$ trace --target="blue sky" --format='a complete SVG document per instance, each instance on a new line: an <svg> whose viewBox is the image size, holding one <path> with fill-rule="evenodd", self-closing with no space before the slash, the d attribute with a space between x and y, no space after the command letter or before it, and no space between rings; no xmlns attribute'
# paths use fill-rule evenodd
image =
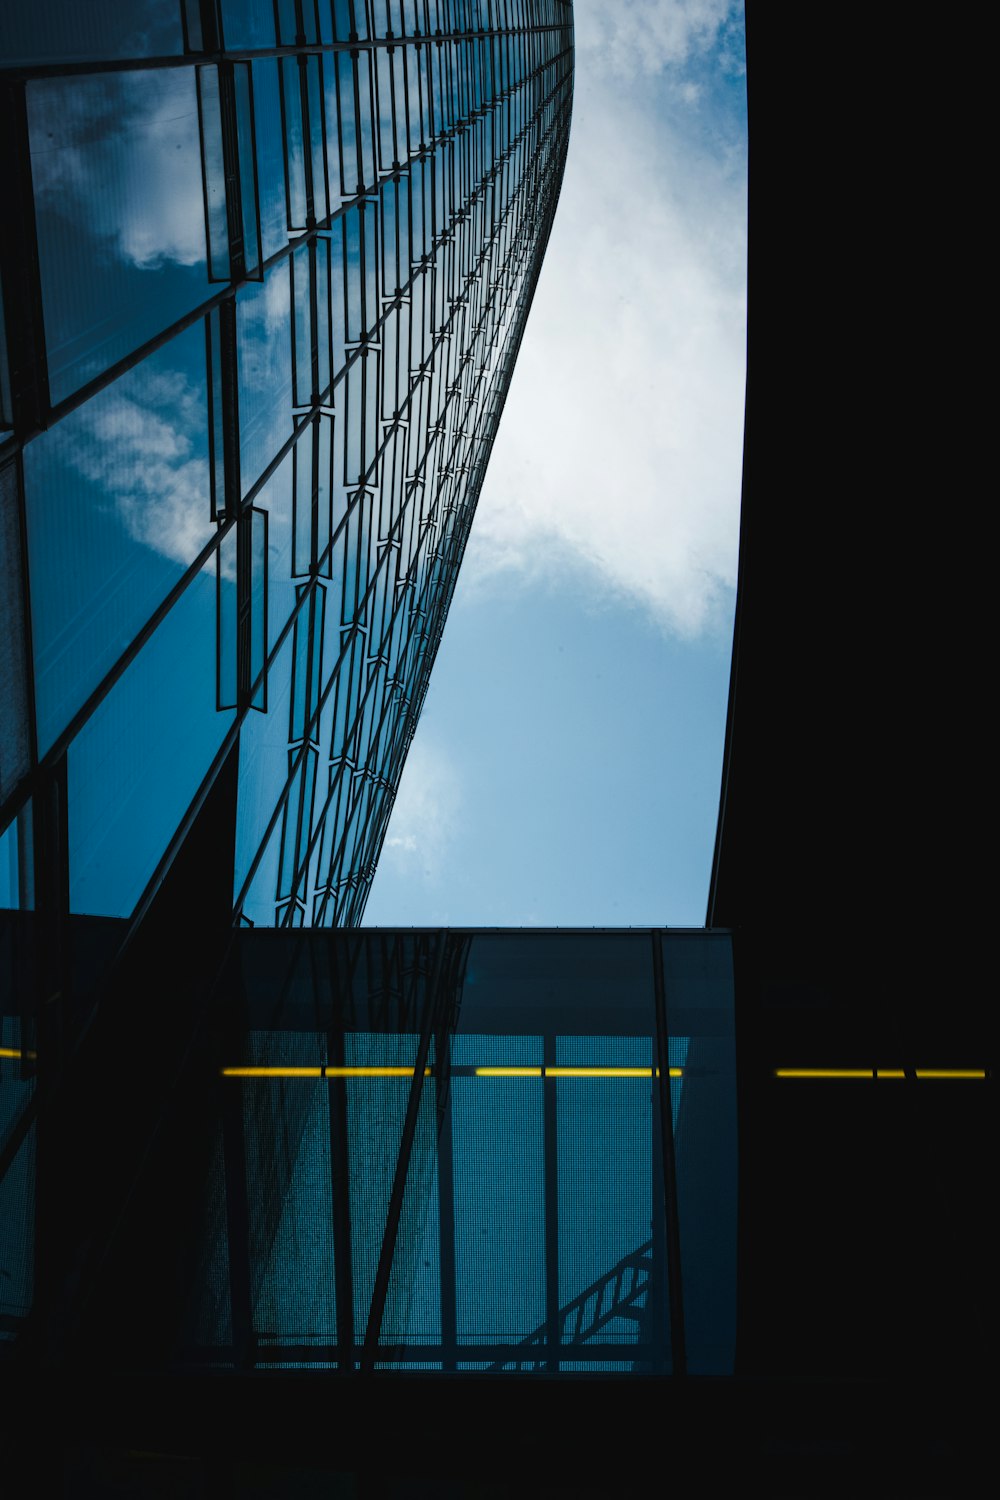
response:
<svg viewBox="0 0 1000 1500"><path fill-rule="evenodd" d="M407 762L364 921L368 925L700 925L704 918L720 782L736 574L745 371L746 113L741 4L721 0L576 0L577 75L569 159L559 210L425 707Z"/></svg>

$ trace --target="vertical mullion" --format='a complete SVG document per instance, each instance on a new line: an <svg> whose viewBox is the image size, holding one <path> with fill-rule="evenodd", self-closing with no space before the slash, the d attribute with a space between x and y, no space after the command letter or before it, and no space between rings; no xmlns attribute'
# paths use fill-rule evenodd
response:
<svg viewBox="0 0 1000 1500"><path fill-rule="evenodd" d="M649 1275L646 1312L651 1369L655 1372L669 1371L668 1342L664 1334L669 1316L669 1307L665 1293L668 1280L665 1211L658 1212L658 1200L662 1198L665 1183L662 1143L662 1124L660 1116L660 1092L655 1075L658 1050L654 1035L652 1049L654 1069L651 1118L652 1128L650 1193L651 1219L651 1267Z"/></svg>
<svg viewBox="0 0 1000 1500"><path fill-rule="evenodd" d="M331 1171L331 1212L334 1241L334 1263L338 1356L340 1370L355 1369L354 1349L355 1337L353 1303L354 1296L351 1228L349 1130L346 1077L328 1079ZM327 1037L327 1058L334 1066L343 1067L346 1063L345 1031L347 1018L346 996L352 992L354 966L348 961L346 977L340 960L339 938L335 937L330 942L333 1013Z"/></svg>
<svg viewBox="0 0 1000 1500"><path fill-rule="evenodd" d="M0 216L0 279L2 283L10 384L11 418L16 436L24 440L48 426L50 402L43 315L40 268L31 169L25 82L8 80L0 89L0 137L7 142L8 175L4 211Z"/></svg>
<svg viewBox="0 0 1000 1500"><path fill-rule="evenodd" d="M661 933L654 929L651 933L657 1046L656 1051L659 1080L660 1127L667 1248L668 1287L673 1375L686 1375L686 1353L681 1264L681 1252L677 1196L669 1058L669 1037Z"/></svg>
<svg viewBox="0 0 1000 1500"><path fill-rule="evenodd" d="M219 65L219 91L227 222L229 233L230 278L234 282L242 281L245 273L244 232L237 132L238 128L235 89L234 63L224 60Z"/></svg>
<svg viewBox="0 0 1000 1500"><path fill-rule="evenodd" d="M454 1179L450 1063L450 1035L448 1025L443 1024L438 1034L436 1046L435 1084L438 1116L437 1157L438 1175L439 1233L439 1260L442 1366L443 1371L454 1371L457 1366L457 1318Z"/></svg>
<svg viewBox="0 0 1000 1500"><path fill-rule="evenodd" d="M558 1161L556 1080L548 1078L543 1074L544 1227L546 1359L545 1366L550 1373L558 1372L560 1356L558 1199ZM546 1069L556 1064L555 1036L547 1033L543 1045L543 1064Z"/></svg>
<svg viewBox="0 0 1000 1500"><path fill-rule="evenodd" d="M316 224L312 150L312 139L309 104L307 67L309 59L307 55L300 54L297 59L298 68L299 100L305 199L305 230L315 229Z"/></svg>

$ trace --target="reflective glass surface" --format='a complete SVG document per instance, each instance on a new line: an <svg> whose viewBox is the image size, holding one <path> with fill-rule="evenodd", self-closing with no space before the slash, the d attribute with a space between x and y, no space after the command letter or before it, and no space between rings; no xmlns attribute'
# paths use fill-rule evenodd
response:
<svg viewBox="0 0 1000 1500"><path fill-rule="evenodd" d="M31 589L36 711L42 754L107 673L214 533L211 511L204 326L198 322L91 399L25 449L24 465Z"/></svg>
<svg viewBox="0 0 1000 1500"><path fill-rule="evenodd" d="M243 493L251 487L293 431L291 400L292 377L290 265L283 259L270 268L262 284L245 287L237 299L237 344L240 405L240 469Z"/></svg>
<svg viewBox="0 0 1000 1500"><path fill-rule="evenodd" d="M207 772L234 714L216 709L216 597L213 575L204 571L198 574L70 746L68 757L70 885L71 910L92 915L127 915L134 907Z"/></svg>
<svg viewBox="0 0 1000 1500"><path fill-rule="evenodd" d="M732 1373L735 1324L736 1124L730 939L724 932L361 932L354 934L243 933L222 993L234 1022L218 1103L239 1099L246 1145L235 1192L246 1195L249 1238L233 1240L211 1195L203 1207L206 1264L225 1265L253 1288L243 1311L256 1363L451 1370L670 1372L679 1356L670 1310L677 1297L689 1373ZM196 1287L192 1290L188 1358L228 1361ZM660 1075L654 946L662 946L670 1084ZM665 1164L660 1106L669 1095L674 1167ZM680 1225L680 1262L671 1263L669 1213Z"/></svg>
<svg viewBox="0 0 1000 1500"><path fill-rule="evenodd" d="M131 687L174 626L164 614L205 607L196 661L214 674L214 739L234 712L242 722L233 915L259 924L358 923L443 625L556 204L567 144L572 86L571 9L545 0L488 8L261 3L120 5L96 3L86 8L44 3L14 29L35 65L6 79L17 188L34 193L34 212L11 221L21 279L16 307L8 287L2 323L17 360L0 414L23 456L27 557L5 521L5 571L14 619L2 665L5 698L18 701L0 760L0 798L68 751L73 890L89 911L110 911L99 858L97 763L108 759L111 717L124 744ZM5 516L20 509L19 470L5 471ZM124 873L116 895L123 915L138 894ZM32 736L44 766L33 769Z"/></svg>
<svg viewBox="0 0 1000 1500"><path fill-rule="evenodd" d="M184 48L180 0L36 0L30 4L5 4L0 12L0 53L7 62L21 64L179 54Z"/></svg>
<svg viewBox="0 0 1000 1500"><path fill-rule="evenodd" d="M197 96L193 68L164 69L33 80L27 87L27 104L49 381L53 402L58 402L199 304L209 292Z"/></svg>
<svg viewBox="0 0 1000 1500"><path fill-rule="evenodd" d="M12 462L0 466L0 703L3 707L0 717L0 801L6 796L26 773L30 765L28 670L25 618L24 561L21 535L20 490L17 466Z"/></svg>

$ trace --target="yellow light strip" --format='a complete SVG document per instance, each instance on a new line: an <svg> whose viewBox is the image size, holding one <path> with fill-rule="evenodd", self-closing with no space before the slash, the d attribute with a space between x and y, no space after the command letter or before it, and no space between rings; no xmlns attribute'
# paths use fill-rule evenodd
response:
<svg viewBox="0 0 1000 1500"><path fill-rule="evenodd" d="M322 1067L254 1066L225 1068L221 1070L223 1076L252 1078L261 1077L322 1077Z"/></svg>
<svg viewBox="0 0 1000 1500"><path fill-rule="evenodd" d="M527 1077L538 1078L542 1077L542 1067L519 1067L515 1066L507 1067L498 1066L494 1067L475 1067L475 1077Z"/></svg>
<svg viewBox="0 0 1000 1500"><path fill-rule="evenodd" d="M396 1066L332 1066L325 1067L325 1076L329 1078L412 1078L415 1071L414 1067ZM431 1067L424 1067L424 1077L431 1076Z"/></svg>
<svg viewBox="0 0 1000 1500"><path fill-rule="evenodd" d="M0 1058L15 1059L20 1059L25 1056L30 1060L35 1060L37 1057L37 1053L30 1049L24 1052L18 1049L0 1047Z"/></svg>
<svg viewBox="0 0 1000 1500"><path fill-rule="evenodd" d="M564 1067L554 1066L545 1068L545 1077L553 1078L652 1078L653 1070L648 1067L600 1067L580 1066Z"/></svg>
<svg viewBox="0 0 1000 1500"><path fill-rule="evenodd" d="M329 1066L324 1067L261 1066L230 1067L221 1070L222 1076L251 1078L274 1077L323 1077L340 1079L363 1078L413 1078L415 1068L400 1066ZM557 1067L519 1066L486 1066L474 1068L476 1077L582 1078L651 1078L655 1071L648 1067ZM671 1066L669 1073L670 1078L682 1078L684 1069ZM432 1067L424 1068L424 1077L432 1076ZM655 1076L659 1076L660 1070L656 1068Z"/></svg>
<svg viewBox="0 0 1000 1500"><path fill-rule="evenodd" d="M654 1076L654 1071L651 1067L549 1066L544 1068L538 1067L476 1067L474 1076L485 1077L524 1077L608 1079L621 1078L640 1078L649 1079ZM671 1066L668 1073L671 1078L683 1077L683 1069ZM660 1076L660 1070L656 1068L655 1076Z"/></svg>
<svg viewBox="0 0 1000 1500"><path fill-rule="evenodd" d="M917 1079L986 1079L986 1070L981 1069L915 1069Z"/></svg>
<svg viewBox="0 0 1000 1500"><path fill-rule="evenodd" d="M907 1075L904 1069L832 1069L810 1068L778 1068L774 1070L775 1078L821 1079L905 1079ZM975 1079L984 1080L987 1076L986 1069L915 1069L916 1079Z"/></svg>
<svg viewBox="0 0 1000 1500"><path fill-rule="evenodd" d="M872 1079L874 1074L872 1069L833 1069L811 1068L776 1068L773 1075L778 1078L821 1079Z"/></svg>
<svg viewBox="0 0 1000 1500"><path fill-rule="evenodd" d="M340 1067L332 1066L254 1066L222 1068L221 1076L252 1078L270 1077L355 1078L413 1078L414 1067L392 1066L356 1066ZM430 1076L432 1071L430 1067L425 1067L424 1076Z"/></svg>

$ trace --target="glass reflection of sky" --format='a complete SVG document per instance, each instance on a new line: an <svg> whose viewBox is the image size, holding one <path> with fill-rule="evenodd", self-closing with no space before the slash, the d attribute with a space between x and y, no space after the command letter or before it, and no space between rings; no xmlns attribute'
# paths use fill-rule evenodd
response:
<svg viewBox="0 0 1000 1500"><path fill-rule="evenodd" d="M26 89L49 378L53 403L61 400L199 304L208 292L200 146L194 69L168 69L34 80Z"/></svg>
<svg viewBox="0 0 1000 1500"><path fill-rule="evenodd" d="M24 449L25 501L28 530L39 749L44 752L112 666L213 533L209 486L204 328L198 322Z"/></svg>
<svg viewBox="0 0 1000 1500"><path fill-rule="evenodd" d="M31 4L11 0L0 9L0 52L9 63L23 65L46 62L175 55L184 51L180 0L31 0Z"/></svg>
<svg viewBox="0 0 1000 1500"><path fill-rule="evenodd" d="M214 576L204 570L195 577L183 595L71 745L68 756L71 910L94 915L130 914L192 800L234 716L216 710L216 597Z"/></svg>

